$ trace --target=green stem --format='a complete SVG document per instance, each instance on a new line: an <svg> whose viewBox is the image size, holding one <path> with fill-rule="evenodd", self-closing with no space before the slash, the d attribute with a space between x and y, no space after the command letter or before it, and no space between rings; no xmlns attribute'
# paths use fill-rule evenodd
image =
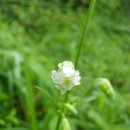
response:
<svg viewBox="0 0 130 130"><path fill-rule="evenodd" d="M75 62L75 66L77 69L78 62L80 57L81 51L85 37L86 34L88 29L88 25L93 11L96 0L91 0L91 1L88 11L87 17L86 17L84 25L83 23L83 27L82 31L81 36L78 43L78 50L76 56Z"/></svg>
<svg viewBox="0 0 130 130"><path fill-rule="evenodd" d="M88 86L87 87L85 92L84 90L84 94L83 92L82 97L85 97L91 90L94 86L95 81L94 81Z"/></svg>
<svg viewBox="0 0 130 130"><path fill-rule="evenodd" d="M43 92L44 95L49 99L50 99L50 100L55 106L56 108L57 106L57 105L53 98L50 96L48 92L41 88L37 86L34 87L38 89L42 92Z"/></svg>
<svg viewBox="0 0 130 130"><path fill-rule="evenodd" d="M61 119L64 115L64 113L63 115L64 111L63 109L62 113L63 111L62 115L61 113L59 113L57 122L56 129L57 130L59 130L60 125L61 121ZM69 95L69 93L71 92L67 91L64 98L64 103L67 102Z"/></svg>
<svg viewBox="0 0 130 130"><path fill-rule="evenodd" d="M67 102L70 92L71 91L67 91L65 95L64 102Z"/></svg>
<svg viewBox="0 0 130 130"><path fill-rule="evenodd" d="M58 114L57 127L56 125L56 130L59 130L61 120L61 116L59 115Z"/></svg>

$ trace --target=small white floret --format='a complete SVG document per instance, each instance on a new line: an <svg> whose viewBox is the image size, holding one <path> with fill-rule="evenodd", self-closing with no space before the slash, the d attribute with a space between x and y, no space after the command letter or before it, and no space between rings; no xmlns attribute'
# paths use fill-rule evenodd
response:
<svg viewBox="0 0 130 130"><path fill-rule="evenodd" d="M74 64L72 62L68 61L64 61L64 62L58 64L58 70L56 71L57 70L52 70L52 72L51 76L55 84L55 87L61 91L61 94L63 94L67 91L72 89L74 87L80 84L80 80L81 78L79 74L79 71L76 71L74 67Z"/></svg>

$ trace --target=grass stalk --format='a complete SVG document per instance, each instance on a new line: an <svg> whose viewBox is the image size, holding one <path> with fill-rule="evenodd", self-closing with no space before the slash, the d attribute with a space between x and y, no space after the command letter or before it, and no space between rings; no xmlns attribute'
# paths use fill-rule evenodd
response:
<svg viewBox="0 0 130 130"><path fill-rule="evenodd" d="M27 97L28 102L27 100L28 106L27 110L29 113L30 119L31 129L34 130L38 130L38 125L36 115L35 106L33 96L34 98L33 92L33 88L31 84L31 78L29 74L30 74L29 69L28 71L27 67L24 68L25 75L25 79L27 81L25 81L26 83Z"/></svg>
<svg viewBox="0 0 130 130"><path fill-rule="evenodd" d="M93 11L96 0L91 0L91 1L88 11L85 21L83 24L82 33L81 31L81 36L78 43L78 48L75 60L75 66L77 69L79 59L81 54L81 48L82 50L84 40L87 32L90 19Z"/></svg>

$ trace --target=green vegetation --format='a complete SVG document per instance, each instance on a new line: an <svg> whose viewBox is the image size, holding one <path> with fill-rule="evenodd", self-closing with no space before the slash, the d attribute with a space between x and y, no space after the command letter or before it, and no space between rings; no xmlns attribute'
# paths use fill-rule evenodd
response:
<svg viewBox="0 0 130 130"><path fill-rule="evenodd" d="M65 60L70 60L75 62L76 53L78 48L77 44L80 38L82 29L82 25L87 13L90 1L88 0L68 0L67 2L64 0L33 0L35 1L19 0L14 1L8 0L1 0L0 3L0 130L45 130L43 129L51 130L55 130L57 120L56 111L49 99L40 91L35 87L38 86L44 89L54 97L56 97L58 93L51 78L51 73L52 69L56 68L57 64ZM72 130L128 130L130 127L130 79L129 81L130 73L130 25L129 27L130 19L129 10L130 0L112 0L108 1L104 0L97 0L95 9L90 22L81 53L81 56L77 67L81 74L82 80L82 84L78 87L76 87L70 92L77 96L88 95L81 102L81 103L76 106L79 114L74 117L72 116L70 121ZM93 88L93 91L88 91L91 81L98 77L107 77L111 82L113 84L116 95L115 100L110 100L101 92L97 88Z"/></svg>

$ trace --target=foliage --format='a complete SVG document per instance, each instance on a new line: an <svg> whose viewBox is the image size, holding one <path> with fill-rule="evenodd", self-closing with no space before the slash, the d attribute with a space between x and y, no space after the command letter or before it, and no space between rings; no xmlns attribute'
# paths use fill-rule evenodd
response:
<svg viewBox="0 0 130 130"><path fill-rule="evenodd" d="M51 1L28 1L24 0L14 1L6 1L2 0L0 6L1 13L0 14L0 60L0 105L0 129L5 128L10 130L16 128L18 130L23 129L34 128L38 126L39 130L44 129L54 130L56 124L57 118L55 115L56 111L42 93L37 90L34 86L39 86L45 89L53 95L57 97L57 90L55 90L50 77L51 70L61 61L65 60L70 60L74 61L77 40L79 40L82 24L86 9L89 5L89 1L82 0L80 3L76 0L68 2L63 1L61 2L55 0ZM130 19L129 15L123 13L125 12L129 12L129 1L120 0L118 1L109 1L101 0L97 2L96 11L93 17L84 46L81 57L79 67L82 77L82 84L79 92L78 88L73 90L73 93L78 96L85 92L89 84L93 78L102 76L110 78L117 93L117 95L114 101L110 101L101 93L94 91L87 94L90 97L84 98L85 103L81 105L77 106L79 113L82 113L76 118L72 118L71 125L72 123L72 130L84 130L88 129L95 130L125 130L129 129L130 121L130 107L129 103L130 97L128 93L130 90L129 86L130 82L129 78L130 72L129 66L130 64L130 30L129 25ZM63 8L63 3L66 3Z"/></svg>

